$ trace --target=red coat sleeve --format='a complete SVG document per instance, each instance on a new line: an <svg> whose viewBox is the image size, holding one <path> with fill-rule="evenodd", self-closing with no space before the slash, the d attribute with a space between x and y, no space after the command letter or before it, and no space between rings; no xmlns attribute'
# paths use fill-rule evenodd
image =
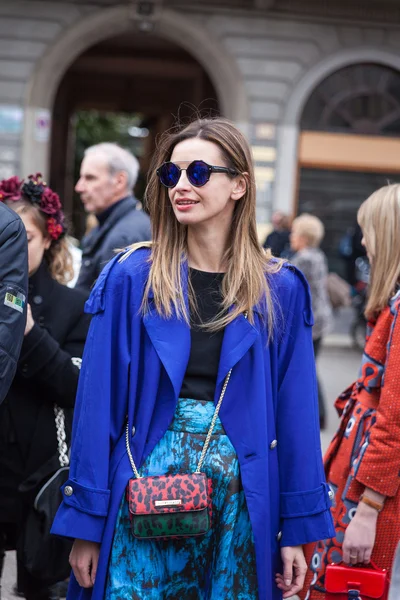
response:
<svg viewBox="0 0 400 600"><path fill-rule="evenodd" d="M376 414L376 421L372 428L369 443L356 476L357 481L366 486L385 496L396 496L400 482L400 320L399 316L400 304L400 298L393 306L394 317L390 334L384 374L379 403Z"/></svg>

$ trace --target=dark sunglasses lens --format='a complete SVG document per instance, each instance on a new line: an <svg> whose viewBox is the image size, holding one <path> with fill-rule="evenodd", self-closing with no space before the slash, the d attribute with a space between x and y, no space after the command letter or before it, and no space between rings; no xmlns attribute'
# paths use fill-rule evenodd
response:
<svg viewBox="0 0 400 600"><path fill-rule="evenodd" d="M207 183L209 179L209 169L207 164L202 161L194 161L187 167L187 176L190 182L194 186L201 187Z"/></svg>
<svg viewBox="0 0 400 600"><path fill-rule="evenodd" d="M175 187L179 180L181 171L175 164L171 162L167 162L160 167L158 171L159 177L161 184L167 187Z"/></svg>

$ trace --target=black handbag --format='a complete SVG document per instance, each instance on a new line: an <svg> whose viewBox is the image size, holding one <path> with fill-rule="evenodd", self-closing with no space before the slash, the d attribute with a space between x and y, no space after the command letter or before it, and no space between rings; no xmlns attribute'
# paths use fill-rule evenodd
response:
<svg viewBox="0 0 400 600"><path fill-rule="evenodd" d="M69 556L73 543L72 539L50 535L50 531L54 518L62 500L61 486L66 482L69 476L69 465L68 448L66 443L65 420L64 410L55 405L54 409L58 448L58 455L54 457L36 473L36 481L41 481L40 487L24 521L24 526L18 542L18 553L26 569L31 575L49 585L65 580L70 574ZM29 492L34 477L29 482L25 482L20 487L20 491Z"/></svg>

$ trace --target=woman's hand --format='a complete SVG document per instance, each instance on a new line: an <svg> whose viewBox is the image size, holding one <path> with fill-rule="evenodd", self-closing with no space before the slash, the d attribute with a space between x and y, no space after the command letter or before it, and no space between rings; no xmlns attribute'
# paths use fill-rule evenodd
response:
<svg viewBox="0 0 400 600"><path fill-rule="evenodd" d="M27 314L26 325L24 335L25 337L31 331L35 323L33 319L31 308L30 304L28 302L27 309Z"/></svg>
<svg viewBox="0 0 400 600"><path fill-rule="evenodd" d="M283 591L283 598L289 598L302 590L304 583L307 567L303 551L302 546L296 546L292 547L281 547L281 556L283 564L283 574L276 574L276 583L279 589Z"/></svg>
<svg viewBox="0 0 400 600"><path fill-rule="evenodd" d="M342 547L343 551L343 560L346 564L350 564L354 565L360 563L368 564L370 561L375 541L378 511L360 501L354 516L346 530Z"/></svg>
<svg viewBox="0 0 400 600"><path fill-rule="evenodd" d="M100 550L100 544L84 540L75 539L70 555L69 560L71 566L78 583L82 587L89 588L94 586L96 575Z"/></svg>

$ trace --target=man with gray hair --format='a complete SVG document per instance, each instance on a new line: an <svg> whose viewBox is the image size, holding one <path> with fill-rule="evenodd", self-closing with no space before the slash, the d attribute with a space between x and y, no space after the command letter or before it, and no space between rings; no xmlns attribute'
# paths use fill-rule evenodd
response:
<svg viewBox="0 0 400 600"><path fill-rule="evenodd" d="M139 166L137 159L128 151L113 143L101 143L88 148L85 152L80 171L80 177L74 189L80 194L82 202L87 212L95 214L99 223L82 241L82 261L81 268L76 286L89 292L105 264L114 256L115 249L125 247L133 243L149 240L151 235L149 216L141 210L132 192L138 176Z"/></svg>

